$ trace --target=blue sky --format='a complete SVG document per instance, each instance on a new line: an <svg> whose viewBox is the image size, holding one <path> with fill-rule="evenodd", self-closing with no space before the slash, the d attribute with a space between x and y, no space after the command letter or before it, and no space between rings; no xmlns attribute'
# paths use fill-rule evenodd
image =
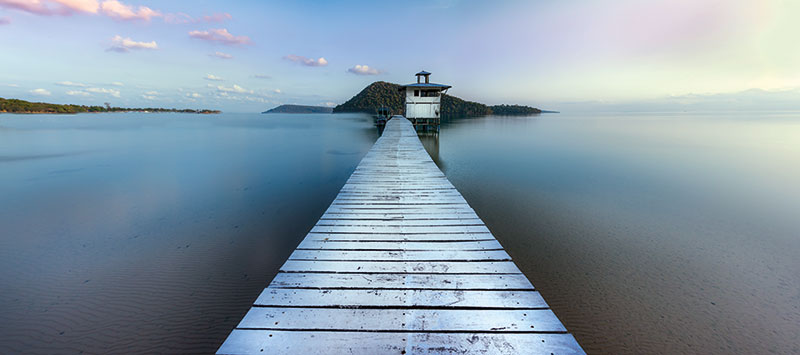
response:
<svg viewBox="0 0 800 355"><path fill-rule="evenodd" d="M640 109L651 107L727 108L740 104L750 108L800 109L800 48L795 43L800 27L791 17L800 12L800 5L787 1L704 0L596 1L407 1L401 2L345 1L341 2L297 1L0 0L0 96L50 102L134 106L216 108L236 112L260 111L282 103L329 105L343 102L374 80L408 83L420 68L433 72L433 81L451 84L453 95L490 104L518 103L553 109Z"/></svg>

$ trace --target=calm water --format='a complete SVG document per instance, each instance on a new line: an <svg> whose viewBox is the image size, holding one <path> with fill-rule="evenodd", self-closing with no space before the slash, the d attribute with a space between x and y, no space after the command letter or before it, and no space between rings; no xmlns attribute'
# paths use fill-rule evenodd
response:
<svg viewBox="0 0 800 355"><path fill-rule="evenodd" d="M0 116L0 330L0 353L32 352L49 353L213 352L322 213L377 136L367 115L222 115L216 116L119 114L63 116ZM522 118L492 117L451 121L437 137L423 137L423 142L443 170L481 216L586 350L593 353L800 353L800 193L800 114L565 115L556 114Z"/></svg>
<svg viewBox="0 0 800 355"><path fill-rule="evenodd" d="M488 118L460 120L442 128L438 142L429 138L428 146L449 178L471 204L581 344L590 353L675 353L720 354L800 353L800 137L800 114L620 115L584 116L561 114L527 118Z"/></svg>
<svg viewBox="0 0 800 355"><path fill-rule="evenodd" d="M313 116L247 115L114 114L65 116L0 116L0 345L0 353L213 353L330 202L377 137L366 115L317 115Z"/></svg>

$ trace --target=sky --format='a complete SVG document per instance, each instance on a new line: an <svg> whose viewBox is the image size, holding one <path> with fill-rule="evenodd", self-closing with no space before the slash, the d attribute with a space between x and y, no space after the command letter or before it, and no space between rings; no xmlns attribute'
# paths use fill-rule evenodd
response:
<svg viewBox="0 0 800 355"><path fill-rule="evenodd" d="M60 103L97 104L131 107L213 108L233 112L257 112L285 103L331 106L344 102L374 80L409 84L420 69L432 72L431 81L452 85L449 94L489 104L514 103L559 110L782 109L800 109L800 20L800 0L668 0L412 1L310 1L0 0L0 97Z"/></svg>

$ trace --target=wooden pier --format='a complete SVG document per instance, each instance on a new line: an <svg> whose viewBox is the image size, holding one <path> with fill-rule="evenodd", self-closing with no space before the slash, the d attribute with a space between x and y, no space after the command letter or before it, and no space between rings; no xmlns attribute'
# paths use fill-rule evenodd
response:
<svg viewBox="0 0 800 355"><path fill-rule="evenodd" d="M395 116L387 124L383 134L360 163L329 208L281 268L277 275L219 349L218 354L527 354L584 354L582 349L469 205L429 157L410 122L401 116Z"/></svg>

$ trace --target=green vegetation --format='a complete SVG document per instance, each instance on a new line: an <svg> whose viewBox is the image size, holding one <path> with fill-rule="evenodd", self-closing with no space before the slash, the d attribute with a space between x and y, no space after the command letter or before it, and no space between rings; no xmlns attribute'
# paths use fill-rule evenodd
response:
<svg viewBox="0 0 800 355"><path fill-rule="evenodd" d="M0 98L0 113L27 113L31 114L36 113L68 114L85 113L110 112L167 112L186 113L209 114L221 113L221 111L204 109L203 110L166 108L131 108L111 107L110 105L102 106L92 106L65 104L56 104L37 102L31 102L23 100Z"/></svg>
<svg viewBox="0 0 800 355"><path fill-rule="evenodd" d="M517 105L509 105L504 104L500 105L495 105L490 107L494 115L525 115L538 114L543 112L542 110L535 108L527 106Z"/></svg>
<svg viewBox="0 0 800 355"><path fill-rule="evenodd" d="M379 107L388 107L393 114L402 114L404 110L405 95L401 85L381 81L372 83L355 96L346 102L337 106L333 109L333 113L350 112L362 112L374 114ZM489 106L480 103L464 100L457 97L444 94L441 101L442 117L458 117L492 115L528 115L542 113L539 109L527 106L515 105L501 105Z"/></svg>
<svg viewBox="0 0 800 355"><path fill-rule="evenodd" d="M378 108L383 107L389 108L392 114L402 114L405 97L400 91L401 85L380 81L371 84L345 103L338 105L333 109L333 113L354 112L362 112L374 114Z"/></svg>
<svg viewBox="0 0 800 355"><path fill-rule="evenodd" d="M285 104L276 107L267 111L262 112L263 114L276 113L300 113L304 114L315 113L332 113L333 108L329 107L317 106L295 105L289 104Z"/></svg>
<svg viewBox="0 0 800 355"><path fill-rule="evenodd" d="M492 111L490 107L484 104L465 100L446 94L442 96L441 103L441 109L442 117L459 117L478 116L491 115Z"/></svg>

